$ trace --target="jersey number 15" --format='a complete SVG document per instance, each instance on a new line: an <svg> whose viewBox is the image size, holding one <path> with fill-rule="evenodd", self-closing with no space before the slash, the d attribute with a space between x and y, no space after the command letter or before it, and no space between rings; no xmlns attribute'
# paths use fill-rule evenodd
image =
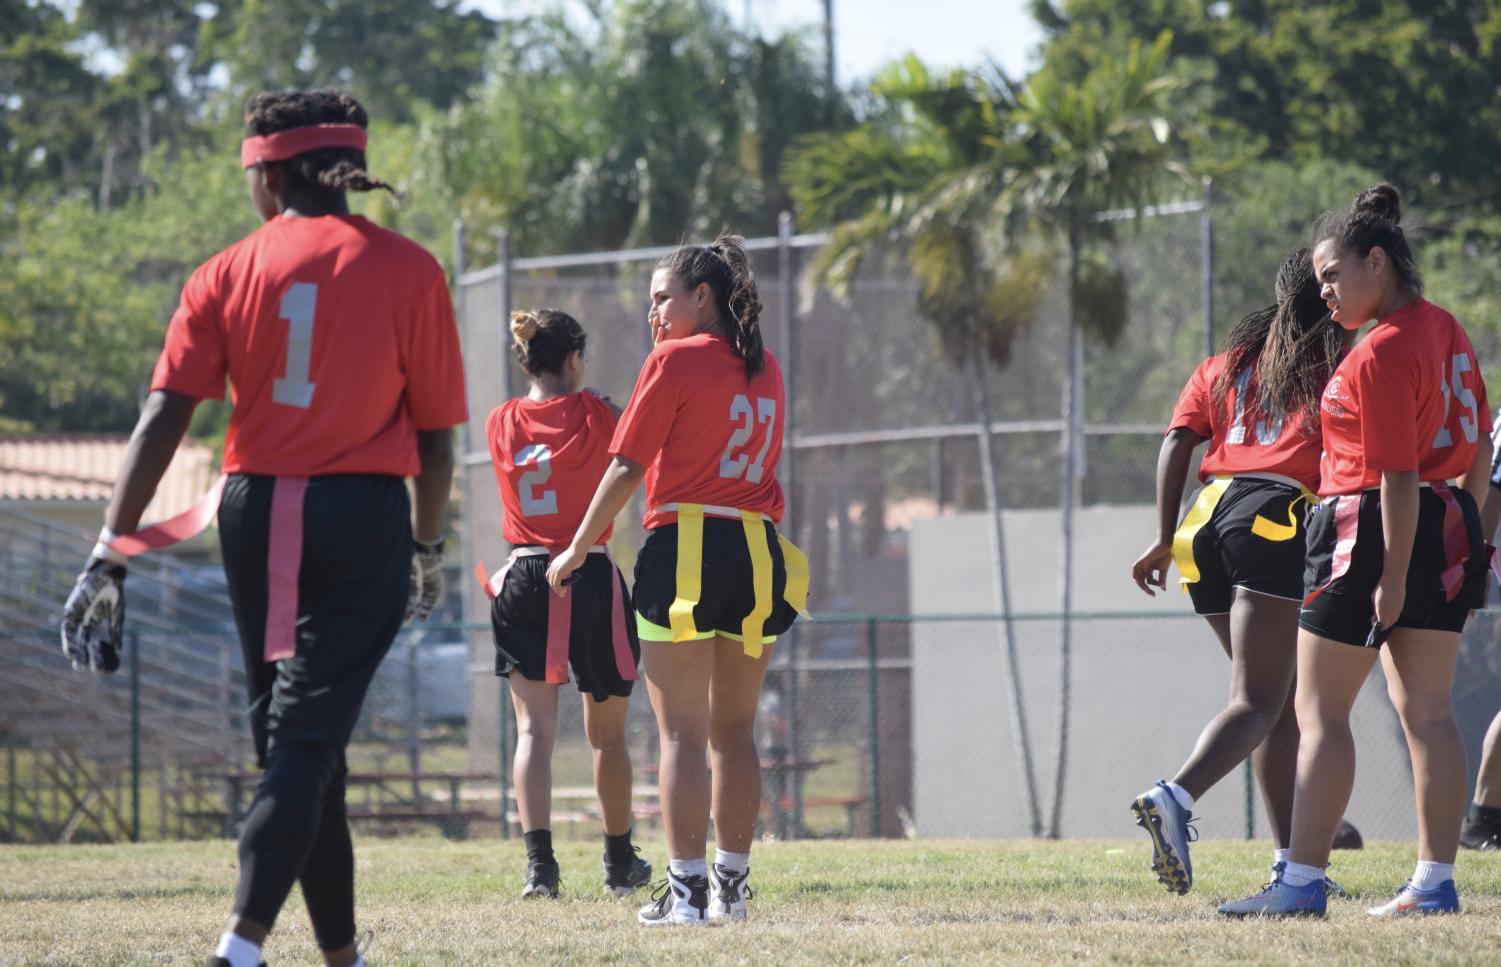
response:
<svg viewBox="0 0 1501 967"><path fill-rule="evenodd" d="M1463 375L1472 370L1471 357L1465 353L1454 354L1447 375L1441 367L1441 388L1444 405L1444 416L1439 430L1432 444L1433 450L1453 446L1454 439L1448 424L1451 399L1469 411L1468 418L1462 410L1458 416L1458 423L1467 443L1476 443L1478 439L1478 409L1474 391L1464 384Z"/></svg>

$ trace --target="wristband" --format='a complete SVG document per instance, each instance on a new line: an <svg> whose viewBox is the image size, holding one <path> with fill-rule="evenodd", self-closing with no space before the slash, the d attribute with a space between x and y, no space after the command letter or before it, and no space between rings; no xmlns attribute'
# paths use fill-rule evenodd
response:
<svg viewBox="0 0 1501 967"><path fill-rule="evenodd" d="M108 545L119 536L106 526L101 529L97 542L91 552L89 557L100 559L116 565L125 565L128 561L128 557Z"/></svg>

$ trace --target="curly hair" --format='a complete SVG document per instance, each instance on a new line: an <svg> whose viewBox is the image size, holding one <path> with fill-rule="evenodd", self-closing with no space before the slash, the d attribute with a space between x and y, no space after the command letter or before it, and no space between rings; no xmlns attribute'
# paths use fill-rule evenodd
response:
<svg viewBox="0 0 1501 967"><path fill-rule="evenodd" d="M1276 278L1276 305L1246 315L1226 336L1226 362L1210 391L1217 416L1222 418L1229 388L1242 384L1248 372L1254 377L1254 400L1244 400L1247 410L1273 422L1288 414L1296 414L1305 430L1318 430L1320 396L1345 350L1342 328L1329 317L1308 249L1297 249L1283 260Z"/></svg>
<svg viewBox="0 0 1501 967"><path fill-rule="evenodd" d="M292 129L322 124L350 124L368 128L368 114L356 99L346 93L335 90L260 92L248 101L244 117L247 136L262 136ZM385 181L372 177L367 170L364 152L351 148L330 147L313 150L279 162L292 177L309 187L335 191L353 190L362 192L383 189L400 198L400 193Z"/></svg>
<svg viewBox="0 0 1501 967"><path fill-rule="evenodd" d="M666 271L691 291L706 283L711 290L720 318L736 354L744 360L748 380L764 370L764 348L759 319L762 307L743 237L736 235L721 235L708 246L682 246L661 260L657 267Z"/></svg>

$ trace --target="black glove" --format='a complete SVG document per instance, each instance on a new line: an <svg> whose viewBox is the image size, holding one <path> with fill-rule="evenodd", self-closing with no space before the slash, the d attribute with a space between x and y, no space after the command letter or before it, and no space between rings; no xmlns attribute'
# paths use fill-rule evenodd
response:
<svg viewBox="0 0 1501 967"><path fill-rule="evenodd" d="M110 674L118 669L123 648L123 628L125 613L125 600L123 586L127 571L125 566L93 556L79 576L65 604L61 630L62 651L76 669L85 667Z"/></svg>
<svg viewBox="0 0 1501 967"><path fill-rule="evenodd" d="M409 596L404 622L427 619L433 613L442 595L444 584L442 565L443 539L430 545L414 539Z"/></svg>

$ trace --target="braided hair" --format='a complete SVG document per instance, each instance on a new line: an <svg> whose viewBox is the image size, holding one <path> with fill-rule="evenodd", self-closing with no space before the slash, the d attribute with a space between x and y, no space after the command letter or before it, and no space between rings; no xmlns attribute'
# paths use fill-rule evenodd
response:
<svg viewBox="0 0 1501 967"><path fill-rule="evenodd" d="M1320 396L1346 348L1342 328L1329 317L1308 249L1298 249L1283 259L1276 276L1276 305L1248 314L1226 335L1226 362L1211 389L1216 415L1223 419L1227 394L1249 371L1254 378L1254 399L1244 401L1249 412L1272 422L1295 412L1304 430L1318 429Z"/></svg>
<svg viewBox="0 0 1501 967"><path fill-rule="evenodd" d="M567 359L575 352L584 352L586 335L581 325L573 317L560 310L547 308L512 312L510 324L515 357L525 372L534 376L544 374L561 374Z"/></svg>
<svg viewBox="0 0 1501 967"><path fill-rule="evenodd" d="M1315 226L1314 246L1326 240L1333 240L1340 251L1350 251L1363 258L1375 247L1380 247L1388 257L1401 284L1415 293L1422 294L1423 283L1411 248L1401 226L1401 205L1399 191L1391 184L1383 182L1361 191L1347 210L1326 213Z"/></svg>
<svg viewBox="0 0 1501 967"><path fill-rule="evenodd" d="M762 307L743 237L736 235L721 235L708 246L682 246L661 260L657 266L679 280L690 293L701 284L708 284L718 311L721 325L735 352L744 362L748 381L765 368L763 339L759 323Z"/></svg>
<svg viewBox="0 0 1501 967"><path fill-rule="evenodd" d="M264 136L291 129L323 124L352 124L364 128L368 127L368 114L355 98L338 90L289 91L256 93L245 108L245 127L248 136ZM274 164L280 164L293 179L308 187L334 191L367 191L382 189L401 197L389 183L373 177L367 172L364 152L353 148L327 147L313 150Z"/></svg>

